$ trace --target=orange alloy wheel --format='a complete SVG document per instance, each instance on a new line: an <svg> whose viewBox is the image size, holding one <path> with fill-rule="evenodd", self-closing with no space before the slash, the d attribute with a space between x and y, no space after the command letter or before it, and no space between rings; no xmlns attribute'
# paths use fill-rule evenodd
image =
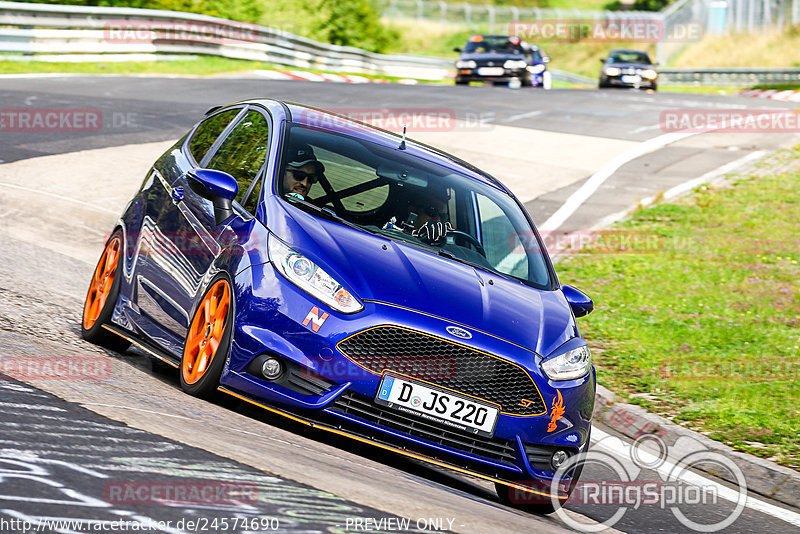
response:
<svg viewBox="0 0 800 534"><path fill-rule="evenodd" d="M83 323L84 329L88 330L93 327L104 307L112 288L118 264L121 242L119 238L115 237L107 244L98 263L93 276L85 303L83 317Z"/></svg>
<svg viewBox="0 0 800 534"><path fill-rule="evenodd" d="M195 314L189 330L182 360L182 375L186 384L193 384L198 382L209 368L221 343L225 331L230 303L230 289L226 280L218 280L206 294Z"/></svg>

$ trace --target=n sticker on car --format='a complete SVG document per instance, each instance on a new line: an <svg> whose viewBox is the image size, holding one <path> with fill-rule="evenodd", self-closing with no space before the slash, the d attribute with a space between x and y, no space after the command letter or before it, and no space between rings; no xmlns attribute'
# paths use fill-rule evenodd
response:
<svg viewBox="0 0 800 534"><path fill-rule="evenodd" d="M325 322L329 316L328 312L323 312L320 316L320 311L318 307L314 306L305 318L302 324L303 326L307 326L311 323L311 328L314 332L318 332Z"/></svg>

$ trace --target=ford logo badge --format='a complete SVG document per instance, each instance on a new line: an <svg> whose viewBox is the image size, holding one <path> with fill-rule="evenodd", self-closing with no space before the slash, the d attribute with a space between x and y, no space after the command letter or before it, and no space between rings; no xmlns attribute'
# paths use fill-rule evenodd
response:
<svg viewBox="0 0 800 534"><path fill-rule="evenodd" d="M472 339L472 334L468 331L464 329L454 326L448 326L446 329L448 333L456 337L463 339Z"/></svg>

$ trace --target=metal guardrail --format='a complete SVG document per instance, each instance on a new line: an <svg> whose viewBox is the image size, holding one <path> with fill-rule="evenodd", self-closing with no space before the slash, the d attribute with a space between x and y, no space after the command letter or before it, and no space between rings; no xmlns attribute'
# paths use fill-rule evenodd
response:
<svg viewBox="0 0 800 534"><path fill-rule="evenodd" d="M796 67L779 68L775 67L729 67L723 68L671 69L667 68L659 68L659 84L664 85L694 85L717 86L735 86L748 87L758 85L800 85L800 68Z"/></svg>
<svg viewBox="0 0 800 534"><path fill-rule="evenodd" d="M597 86L598 80L569 72L556 69L547 69L551 72L552 80L569 84L583 86Z"/></svg>
<svg viewBox="0 0 800 534"><path fill-rule="evenodd" d="M210 55L267 62L298 68L438 80L446 79L454 67L454 59L417 56L376 54L356 48L326 44L272 28L190 13L146 9L94 7L48 4L35 4L0 1L0 53L41 54L52 56L69 56L71 60L82 55L96 62L100 56L143 54L173 55L178 54ZM660 69L660 84L693 85L746 86L769 84L800 84L800 68L749 68ZM595 86L596 80L556 69L549 69L553 80L578 85ZM136 32L137 27L148 30L141 34ZM133 28L129 34L124 33L125 28ZM683 0L683 4L694 0Z"/></svg>
<svg viewBox="0 0 800 534"><path fill-rule="evenodd" d="M190 13L144 9L19 3L0 1L0 53L41 54L164 53L200 54L267 62L299 68L437 80L444 79L453 67L453 60L442 58L376 54L356 48L322 43L272 28Z"/></svg>

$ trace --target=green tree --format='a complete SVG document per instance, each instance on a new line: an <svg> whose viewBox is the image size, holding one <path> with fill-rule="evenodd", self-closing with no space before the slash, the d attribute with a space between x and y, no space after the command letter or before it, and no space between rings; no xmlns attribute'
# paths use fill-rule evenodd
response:
<svg viewBox="0 0 800 534"><path fill-rule="evenodd" d="M380 14L374 0L328 0L323 3L328 7L329 13L325 26L327 33L327 41L333 44L348 46L353 46L376 52L384 52L392 41L399 38L399 33L385 26L380 20Z"/></svg>
<svg viewBox="0 0 800 534"><path fill-rule="evenodd" d="M660 11L670 3L670 0L635 0L631 8L632 10L641 11Z"/></svg>

